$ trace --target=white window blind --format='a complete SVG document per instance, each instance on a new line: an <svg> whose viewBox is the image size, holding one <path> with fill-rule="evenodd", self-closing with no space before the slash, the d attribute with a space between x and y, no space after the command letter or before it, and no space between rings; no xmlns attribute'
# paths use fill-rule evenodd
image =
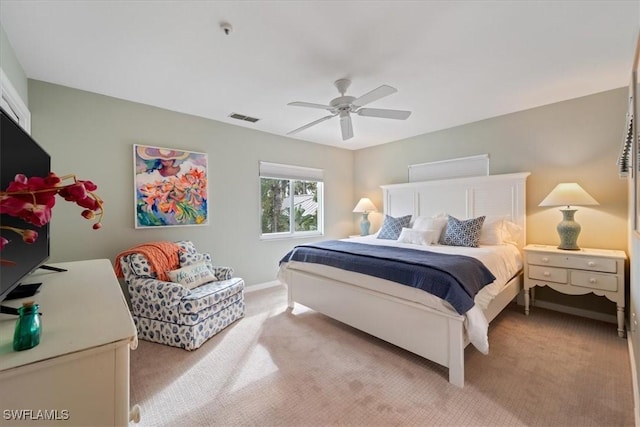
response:
<svg viewBox="0 0 640 427"><path fill-rule="evenodd" d="M260 177L300 180L305 181L310 181L323 182L323 170L319 169L297 166L274 163L260 161L259 170Z"/></svg>
<svg viewBox="0 0 640 427"><path fill-rule="evenodd" d="M627 123L624 141L617 162L619 169L618 173L621 178L627 177L632 166L631 157L633 138L633 114L627 114Z"/></svg>

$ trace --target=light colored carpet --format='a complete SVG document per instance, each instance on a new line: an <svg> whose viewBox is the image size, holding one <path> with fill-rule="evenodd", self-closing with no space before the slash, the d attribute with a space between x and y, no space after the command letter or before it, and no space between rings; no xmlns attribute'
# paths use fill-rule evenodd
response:
<svg viewBox="0 0 640 427"><path fill-rule="evenodd" d="M631 374L626 340L618 338L615 325L534 308L530 317L524 317L521 307L512 305L493 321L489 331L490 355L483 355L470 345L465 352L466 380L464 389L449 385L445 368L300 306L291 312L286 309L286 290L280 287L246 294L247 315L193 352L143 341L131 355L131 402L142 407L141 426L318 426L322 425L393 426L407 425L524 426L632 426L634 422Z"/></svg>

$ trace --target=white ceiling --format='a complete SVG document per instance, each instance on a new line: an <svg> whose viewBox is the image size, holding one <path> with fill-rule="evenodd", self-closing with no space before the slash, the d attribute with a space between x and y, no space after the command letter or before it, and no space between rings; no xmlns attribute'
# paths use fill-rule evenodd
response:
<svg viewBox="0 0 640 427"><path fill-rule="evenodd" d="M353 79L347 95L359 96L385 83L399 91L366 107L410 110L414 113L405 121L353 116L354 139L342 142L338 117L298 133L295 138L352 149L370 146L627 85L640 21L640 1L201 1L22 1L0 0L0 21L28 77L281 135L328 114L324 110L287 106L291 100L325 104L339 95L332 82L340 78ZM255 125L227 117L232 112L261 118ZM229 22L234 28L228 37L220 28L221 22Z"/></svg>

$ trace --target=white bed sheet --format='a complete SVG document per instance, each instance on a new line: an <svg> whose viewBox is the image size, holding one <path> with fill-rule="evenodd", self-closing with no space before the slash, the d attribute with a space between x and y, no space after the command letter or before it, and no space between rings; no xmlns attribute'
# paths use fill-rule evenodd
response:
<svg viewBox="0 0 640 427"><path fill-rule="evenodd" d="M474 300L475 304L464 316L465 329L470 342L482 353L487 354L489 349L488 340L488 323L483 312L504 287L522 268L522 258L518 249L514 246L509 244L471 248L439 245L425 246L398 242L394 240L378 239L374 235L368 236L351 238L347 241L368 244L401 247L450 254L466 255L478 259L489 269L496 278L494 282L484 287L476 296ZM280 265L278 279L287 285L288 280L288 271L297 270L336 280L414 302L451 315L460 316L447 301L422 290L383 279L320 264L293 261Z"/></svg>

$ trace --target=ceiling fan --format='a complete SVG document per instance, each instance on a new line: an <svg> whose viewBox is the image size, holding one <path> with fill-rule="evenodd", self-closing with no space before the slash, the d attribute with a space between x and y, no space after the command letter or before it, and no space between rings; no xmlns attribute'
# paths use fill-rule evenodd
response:
<svg viewBox="0 0 640 427"><path fill-rule="evenodd" d="M329 105L304 102L292 102L286 105L323 109L328 110L331 114L320 119L314 121L287 133L287 135L295 134L310 127L337 116L341 117L340 118L341 131L343 140L348 140L354 136L352 122L350 114L353 113L362 116L402 120L407 119L412 112L409 111L371 108L361 108L364 106L379 99L397 92L397 89L387 85L383 85L357 98L344 95L351 82L349 79L340 79L333 82L341 95L330 101Z"/></svg>

